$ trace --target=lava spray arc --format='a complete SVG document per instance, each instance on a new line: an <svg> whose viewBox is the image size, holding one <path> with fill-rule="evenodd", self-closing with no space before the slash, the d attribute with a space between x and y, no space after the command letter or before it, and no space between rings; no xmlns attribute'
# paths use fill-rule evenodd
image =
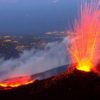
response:
<svg viewBox="0 0 100 100"><path fill-rule="evenodd" d="M71 39L71 47L67 49L70 53L72 58L73 63L74 63L78 64L76 65L76 69L87 72L91 72L90 71L95 69L97 58L97 57L96 53L99 46L100 38L99 40L100 36L100 1L98 0L89 0L92 2L85 2L85 3L83 2L81 6L80 17L80 18L75 20L74 28L74 32L73 32L75 36L75 38L73 39Z"/></svg>

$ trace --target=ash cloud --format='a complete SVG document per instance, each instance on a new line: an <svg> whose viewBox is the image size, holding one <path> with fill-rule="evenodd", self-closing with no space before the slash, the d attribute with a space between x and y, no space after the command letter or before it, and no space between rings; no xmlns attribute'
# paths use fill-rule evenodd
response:
<svg viewBox="0 0 100 100"><path fill-rule="evenodd" d="M63 38L65 39L61 42L56 42L48 43L45 48L44 50L37 50L33 48L29 51L25 51L21 54L19 58L15 59L10 59L5 61L5 60L1 58L0 61L0 81L1 81L11 78L16 77L29 75L33 75L38 73L47 71L51 69L56 68L60 66L65 65L70 63L70 58L68 53L66 49L66 46L70 45L69 44L69 38L67 37L68 38Z"/></svg>

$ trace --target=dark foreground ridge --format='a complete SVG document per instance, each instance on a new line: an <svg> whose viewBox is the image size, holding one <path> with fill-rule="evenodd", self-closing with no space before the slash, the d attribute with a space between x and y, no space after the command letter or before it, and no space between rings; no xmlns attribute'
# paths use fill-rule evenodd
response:
<svg viewBox="0 0 100 100"><path fill-rule="evenodd" d="M87 72L83 72L76 70L73 71L73 72L69 74L66 72L51 78L40 81L38 81L38 80L33 83L26 86L23 86L9 90L0 90L0 99L3 100L78 100L78 99L82 100L82 99L86 100L91 98L97 100L98 96L99 96L100 99L100 77L96 74L92 72L88 73Z"/></svg>

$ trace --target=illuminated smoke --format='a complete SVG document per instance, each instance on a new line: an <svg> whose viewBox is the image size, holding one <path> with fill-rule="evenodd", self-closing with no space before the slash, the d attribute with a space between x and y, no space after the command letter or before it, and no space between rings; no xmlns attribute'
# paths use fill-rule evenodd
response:
<svg viewBox="0 0 100 100"><path fill-rule="evenodd" d="M18 59L11 59L4 61L6 60L0 59L0 81L1 81L12 78L17 77L24 76L28 76L33 75L38 73L47 71L51 69L56 68L60 66L68 64L70 60L69 61L69 56L66 50L65 45L67 41L68 44L68 38L66 38L61 42L56 42L48 43L45 48L44 50L38 50L38 51L34 49L32 49L29 51L24 51L23 54L22 53Z"/></svg>

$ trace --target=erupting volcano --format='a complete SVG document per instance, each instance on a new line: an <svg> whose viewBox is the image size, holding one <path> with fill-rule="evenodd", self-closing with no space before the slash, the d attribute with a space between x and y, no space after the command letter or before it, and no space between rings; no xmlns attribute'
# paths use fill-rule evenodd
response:
<svg viewBox="0 0 100 100"><path fill-rule="evenodd" d="M99 2L100 0L87 0L87 3L83 4L81 7L81 11L80 18L77 20L75 20L74 31L75 32L72 32L75 37L71 39L71 44L69 48L67 48L72 58L72 65L68 63L68 64L56 68L48 71L34 74L30 76L26 76L18 77L10 79L5 80L1 82L0 83L0 89L1 87L0 94L0 98L3 98L3 100L7 100L8 99L13 100L17 99L28 100L46 100L44 99L51 100L77 100L83 100L81 99L87 100L87 98L90 100L94 98L94 99L99 98L100 100L100 76L96 73L98 66L100 69L100 64L98 54L100 39L99 41L100 35L100 4ZM52 77L50 76L51 77L48 76L52 74ZM67 66L67 71L65 70ZM64 69L64 70L61 69L65 68ZM3 89L1 88L2 86L3 88ZM66 47L65 50L66 52ZM58 73L59 71L59 75ZM5 90L6 88L6 92Z"/></svg>
<svg viewBox="0 0 100 100"><path fill-rule="evenodd" d="M84 71L89 72L95 69L95 67L97 63L97 57L98 55L96 53L99 46L100 27L100 5L99 0L94 0L95 2L92 1L84 4L81 7L81 11L80 18L77 20L75 20L74 30L75 36L75 38L71 40L71 46L68 51L70 52L72 59L73 63L74 63L78 64L76 65L76 69Z"/></svg>
<svg viewBox="0 0 100 100"><path fill-rule="evenodd" d="M68 50L71 55L73 63L76 63L76 66L75 66L77 70L86 71L84 72L89 72L94 71L98 61L97 57L98 55L97 56L97 51L99 47L99 45L100 39L99 41L100 33L100 4L97 0L94 2L90 2L86 3L81 6L80 17L78 20L75 20L74 31L75 38L72 38L71 41L71 46L72 47L68 48ZM19 77L10 79L0 82L0 87L2 87L6 89L8 88L12 88L17 87L28 84L33 83L33 78L32 80L31 76L22 76L24 77Z"/></svg>

